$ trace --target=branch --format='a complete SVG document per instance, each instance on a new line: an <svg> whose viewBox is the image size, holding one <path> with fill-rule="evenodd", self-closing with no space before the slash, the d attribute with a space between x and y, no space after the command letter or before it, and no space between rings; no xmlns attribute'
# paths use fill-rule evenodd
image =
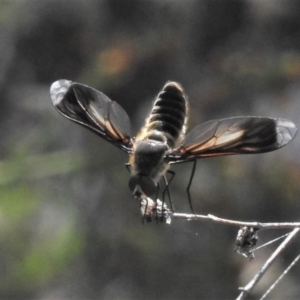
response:
<svg viewBox="0 0 300 300"><path fill-rule="evenodd" d="M259 271L249 283L243 288L241 288L242 292L241 293L236 300L240 300L245 299L245 298L259 281L269 268L275 260L279 254L283 251L290 241L293 239L300 229L300 228L295 228L288 236L279 246L274 252L271 256L262 267Z"/></svg>
<svg viewBox="0 0 300 300"><path fill-rule="evenodd" d="M172 219L181 219L192 220L213 221L213 222L242 227L251 227L257 230L275 229L290 228L300 227L300 222L281 222L271 223L251 222L239 221L221 218L218 217L211 214L206 215L194 214L176 213L172 213L165 203L160 200L154 201L150 198L145 199L141 199L140 206L141 204L141 213L144 218L148 221L152 221L152 218L159 219L159 221L164 222L170 224Z"/></svg>
<svg viewBox="0 0 300 300"><path fill-rule="evenodd" d="M258 238L257 233L258 230L289 228L295 228L285 239L266 262L254 277L244 288L240 288L242 291L236 300L242 300L247 296L263 276L278 256L285 248L298 232L300 229L300 222L267 223L255 222L248 222L238 221L220 218L210 214L206 215L187 214L179 213L172 213L165 203L159 200L154 201L149 198L145 199L140 199L140 208L144 219L148 222L155 218L156 221L163 222L170 224L172 219L200 220L209 221L231 225L238 226L240 227L236 241L236 252L252 259L254 256L250 249L256 244Z"/></svg>
<svg viewBox="0 0 300 300"><path fill-rule="evenodd" d="M288 267L270 287L266 292L260 299L261 300L265 299L268 294L272 291L279 282L291 269L298 261L300 258L300 253L292 262Z"/></svg>
<svg viewBox="0 0 300 300"><path fill-rule="evenodd" d="M273 228L277 229L286 228L291 228L300 227L300 222L287 222L279 223L281 222L273 223L249 222L231 220L229 219L220 218L210 214L206 215L200 215L177 213L173 213L172 216L173 219L178 218L176 219L198 220L207 220L219 223L221 223L229 225L240 226L253 227L257 229L264 230Z"/></svg>

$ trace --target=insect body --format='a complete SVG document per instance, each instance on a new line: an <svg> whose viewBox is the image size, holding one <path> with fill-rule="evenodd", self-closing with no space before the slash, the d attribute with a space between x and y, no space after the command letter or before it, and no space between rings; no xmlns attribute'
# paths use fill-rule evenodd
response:
<svg viewBox="0 0 300 300"><path fill-rule="evenodd" d="M66 80L59 80L52 84L50 91L53 103L60 113L69 119L86 127L130 155L128 165L131 172L131 177L129 181L129 186L134 196L143 199L148 197L153 198L157 194L159 180L164 176L171 164L189 161L195 161L200 158L237 154L250 154L268 152L281 148L291 141L296 135L297 129L291 121L283 119L276 119L260 117L238 117L209 121L194 128L186 135L187 112L188 108L187 99L182 87L176 82L167 82L155 101L154 105L145 125L135 138L130 136L130 121L122 107L102 93L94 89L84 85Z"/></svg>
<svg viewBox="0 0 300 300"><path fill-rule="evenodd" d="M180 85L174 82L170 82L165 85L163 89L159 94L155 102L149 117L147 119L145 125L137 136L133 145L133 151L130 156L129 163L132 175L129 182L129 186L135 196L144 198L148 196L153 197L157 191L157 185L161 177L165 174L169 167L169 162L166 158L176 146L177 148L185 132L185 128L187 108L187 99Z"/></svg>

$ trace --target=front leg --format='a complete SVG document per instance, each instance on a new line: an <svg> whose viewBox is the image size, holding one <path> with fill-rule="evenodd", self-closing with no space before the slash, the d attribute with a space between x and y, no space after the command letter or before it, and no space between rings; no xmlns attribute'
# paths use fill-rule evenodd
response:
<svg viewBox="0 0 300 300"><path fill-rule="evenodd" d="M125 163L125 165L126 169L130 172L128 173L131 173L131 169L132 167L130 163Z"/></svg>

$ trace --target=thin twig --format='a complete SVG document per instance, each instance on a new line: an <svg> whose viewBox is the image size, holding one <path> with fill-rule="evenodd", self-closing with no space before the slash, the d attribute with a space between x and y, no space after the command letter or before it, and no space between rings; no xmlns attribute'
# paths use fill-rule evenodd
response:
<svg viewBox="0 0 300 300"><path fill-rule="evenodd" d="M287 233L281 236L270 241L265 243L262 245L252 249L250 252L254 252L269 245L278 241L279 240L284 238L290 234L290 233L291 232Z"/></svg>
<svg viewBox="0 0 300 300"><path fill-rule="evenodd" d="M300 254L299 254L286 269L279 277L270 287L266 292L260 299L261 300L265 299L265 298L275 287L279 282L290 270L298 261L300 258Z"/></svg>
<svg viewBox="0 0 300 300"><path fill-rule="evenodd" d="M242 291L236 300L240 300L245 299L245 298L259 281L266 272L268 269L272 264L280 253L284 250L287 245L294 237L300 229L300 228L295 228L289 235L279 246L261 268L259 271L249 283L243 288L242 289L241 287Z"/></svg>
<svg viewBox="0 0 300 300"><path fill-rule="evenodd" d="M206 215L177 213L173 213L172 215L172 219L177 219L198 220L207 220L225 224L229 225L240 226L245 226L257 228L261 230L269 229L274 228L278 229L287 228L291 228L300 227L300 222L294 222L272 223L250 222L248 222L231 220L217 217L215 216L210 214Z"/></svg>

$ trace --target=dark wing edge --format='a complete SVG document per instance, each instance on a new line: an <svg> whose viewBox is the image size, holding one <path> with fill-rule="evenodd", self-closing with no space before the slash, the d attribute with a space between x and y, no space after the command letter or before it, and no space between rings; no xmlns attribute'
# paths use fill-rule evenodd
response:
<svg viewBox="0 0 300 300"><path fill-rule="evenodd" d="M288 144L296 135L297 129L294 123L288 120L259 117L236 117L224 119L209 121L194 128L187 134L181 145L165 158L171 163L176 163L193 160L199 158L211 157L227 155L242 154L251 154L268 152L276 150Z"/></svg>
<svg viewBox="0 0 300 300"><path fill-rule="evenodd" d="M55 107L63 116L89 129L125 152L130 153L132 148L132 140L130 136L130 121L128 116L121 106L115 102L111 100L104 94L90 87L77 83L62 79L55 82L51 85L50 91L52 102Z"/></svg>

